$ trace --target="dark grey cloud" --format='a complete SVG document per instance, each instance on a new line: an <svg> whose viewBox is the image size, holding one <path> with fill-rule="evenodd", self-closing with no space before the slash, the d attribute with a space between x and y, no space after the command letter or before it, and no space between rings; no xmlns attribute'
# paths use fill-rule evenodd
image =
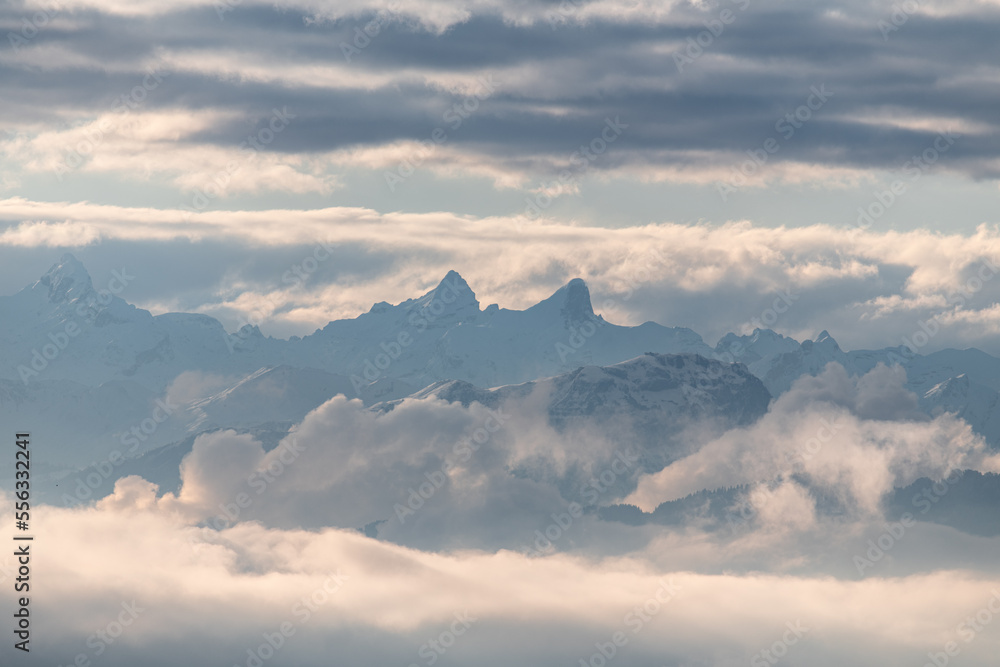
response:
<svg viewBox="0 0 1000 667"><path fill-rule="evenodd" d="M318 22L302 10L261 7L235 8L220 21L213 7L180 11L149 19L74 13L75 29L50 27L41 30L28 46L55 47L109 65L105 71L76 67L41 68L8 58L0 67L3 86L16 104L2 115L8 123L27 114L51 123L68 108L94 114L136 83L136 72L124 71L120 65L154 58L160 53L241 53L254 63L342 67L366 77L391 76L406 68L437 76L475 72L498 72L499 90L457 131L449 132L449 143L481 157L482 162L520 167L566 161L575 148L595 137L606 117L619 115L630 127L609 156L593 165L608 172L626 165L691 167L714 161L725 170L733 154L756 148L768 137L780 137L774 123L807 101L812 86L825 85L834 95L771 159L852 168L896 168L928 147L948 123L928 121L918 127L893 125L893 120L946 118L981 126L983 131L956 144L939 166L980 178L997 177L1000 139L994 129L998 94L988 81L1000 54L1000 13L987 7L968 14L938 17L916 14L885 40L877 22L891 17L891 5L753 2L746 9L728 1L707 9L679 6L670 21L650 25L606 22L514 25L495 15L479 13L437 35L404 18L390 20L348 64L341 49L376 13ZM415 80L365 89L312 87L296 79L279 79L270 83L179 71L145 103L145 108L224 108L238 113L184 140L235 147L275 108L288 106L299 118L267 149L287 153L312 153L351 146L377 145L405 139L427 140L435 127L446 127L442 113L463 97ZM672 54L728 8L735 19L680 73ZM14 23L22 9L0 9L1 21ZM568 112L555 116L544 109L555 104Z"/></svg>

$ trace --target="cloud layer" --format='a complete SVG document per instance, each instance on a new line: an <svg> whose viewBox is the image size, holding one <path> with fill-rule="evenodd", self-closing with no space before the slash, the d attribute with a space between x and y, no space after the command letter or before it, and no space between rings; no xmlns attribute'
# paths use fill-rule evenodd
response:
<svg viewBox="0 0 1000 667"><path fill-rule="evenodd" d="M99 284L122 266L135 276L120 297L155 312L188 311L218 316L231 331L249 322L283 338L421 294L457 268L485 304L525 309L577 276L589 281L596 311L613 323L687 325L709 340L762 325L804 340L828 329L847 348L899 346L921 331L931 349L974 345L1000 355L1000 234L994 209L1000 159L996 93L1000 7L995 0L780 2L773 0L344 0L167 0L23 0L0 7L0 81L0 283L8 294L37 279L65 249L77 251ZM922 418L898 371L880 367L859 379L833 367L797 383L757 424L725 433L694 427L685 430L686 456L642 478L622 459L605 423L560 430L526 405L496 431L493 411L432 400L408 400L381 417L340 396L312 411L276 449L230 430L200 435L182 465L180 491L167 494L141 477L127 477L102 501L71 509L34 507L33 658L44 664L159 665L552 665L674 667L781 664L819 667L994 663L1000 648L1000 540L886 514L882 503L893 487L961 468L998 470L997 456L953 414ZM695 491L745 483L752 520L743 532L711 531L701 516L672 527L607 522L576 505L579 479L604 467L619 476L597 504L633 500L647 509ZM0 607L13 608L14 560L0 556ZM0 524L12 525L13 497L0 490ZM200 391L194 375L173 388Z"/></svg>
<svg viewBox="0 0 1000 667"><path fill-rule="evenodd" d="M941 132L962 135L935 167L976 179L997 179L999 168L993 94L997 48L993 37L1000 17L995 3L918 3L908 12L889 2L781 3L768 1L534 3L494 0L459 3L419 2L283 3L154 3L62 2L55 11L44 2L5 6L0 21L14 37L0 55L0 68L17 103L4 108L8 137L0 142L10 172L55 174L73 153L71 172L164 182L185 192L266 190L327 193L344 170L393 171L405 162L449 178L486 177L502 188L535 188L569 170L574 181L583 169L643 181L751 185L779 182L830 185L862 182L874 171L896 170L931 148ZM239 165L240 175L221 187L211 185L239 155L239 145L268 127L274 109L288 109L293 119L265 140L261 159ZM741 165L771 137L777 142L760 163L739 173ZM602 133L609 118L624 124L619 135ZM164 73L164 80L149 88L150 68ZM123 96L132 102L119 113L111 111ZM415 142L434 144L429 153Z"/></svg>
<svg viewBox="0 0 1000 667"><path fill-rule="evenodd" d="M799 339L812 338L826 328L848 349L900 346L934 319L938 328L925 349L977 346L998 354L1000 235L995 227L982 226L973 234L855 230L849 232L823 225L795 228L765 228L744 222L715 226L664 223L617 229L573 225L551 220L536 224L521 218L474 218L446 213L424 214L386 213L360 208L333 208L320 210L219 211L185 215L180 211L32 201L15 198L0 201L0 218L20 221L0 232L0 250L18 258L20 284L27 284L47 270L60 248L75 248L100 283L102 272L127 266L138 276L122 297L154 311L196 311L219 317L231 331L250 321L276 336L310 333L333 319L356 316L380 301L400 302L432 289L450 269L460 270L482 303L522 309L536 303L576 276L584 278L591 288L595 309L611 322L636 325L649 320L698 330L711 345L726 332L771 328ZM181 266L169 259L176 252L188 258Z"/></svg>

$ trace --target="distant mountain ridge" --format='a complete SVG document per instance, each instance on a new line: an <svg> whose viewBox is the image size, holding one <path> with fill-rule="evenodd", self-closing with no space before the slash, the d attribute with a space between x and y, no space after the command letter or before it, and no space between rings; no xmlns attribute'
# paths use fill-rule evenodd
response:
<svg viewBox="0 0 1000 667"><path fill-rule="evenodd" d="M68 253L41 280L12 296L0 298L0 347L4 352L0 377L27 383L40 379L67 379L92 386L127 377L155 392L162 391L181 371L192 370L245 376L263 367L284 365L316 369L353 378L358 395L370 384L391 379L402 383L400 389L383 398L400 397L440 380L460 379L482 386L509 384L564 372L581 365L616 363L651 350L663 353L696 353L712 357L712 351L694 331L647 323L637 328L609 324L593 312L588 288L582 280L574 279L547 299L521 312L492 305L483 310L465 280L453 271L424 296L393 305L381 301L357 318L333 321L308 336L286 340L264 337L256 326L228 334L216 319L200 314L171 313L155 316L110 294L110 303L98 305L89 319L80 315L96 293L85 267ZM70 323L80 329L54 354L49 334L58 335Z"/></svg>
<svg viewBox="0 0 1000 667"><path fill-rule="evenodd" d="M594 311L586 282L574 278L542 302L521 311L481 305L467 282L454 270L425 295L394 305L382 301L357 318L334 321L306 337L283 340L266 337L254 326L229 334L218 320L201 314L169 313L155 316L126 302L114 293L132 277L120 271L104 290L96 290L86 268L69 253L33 284L0 300L0 417L11 423L32 423L53 444L53 453L71 465L83 465L138 435L142 451L187 437L193 430L295 420L337 393L361 399L368 405L418 394L440 382L459 381L480 389L520 384L567 374L583 367L610 367L648 353L698 356L711 360L744 364L774 397L782 394L798 376L819 373L828 363L840 363L852 375L863 375L879 363L900 364L908 374L908 386L926 413L957 412L996 447L1000 442L1000 360L978 350L945 350L922 356L903 347L844 352L827 332L801 343L770 330L725 335L713 349L693 330L647 322L636 327L611 324ZM213 377L217 386L194 397L166 420L149 423L171 384L185 371Z"/></svg>

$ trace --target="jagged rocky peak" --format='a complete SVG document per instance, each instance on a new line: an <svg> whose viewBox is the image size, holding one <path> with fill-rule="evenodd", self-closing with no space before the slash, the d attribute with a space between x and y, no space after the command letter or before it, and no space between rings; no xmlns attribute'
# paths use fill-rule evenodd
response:
<svg viewBox="0 0 1000 667"><path fill-rule="evenodd" d="M816 344L823 344L831 346L835 346L839 347L836 342L827 330L823 330L819 335L816 340Z"/></svg>
<svg viewBox="0 0 1000 667"><path fill-rule="evenodd" d="M805 340L802 344L802 348L808 351L814 348L825 351L839 353L841 349L835 339L831 336L827 330L823 330L814 341Z"/></svg>
<svg viewBox="0 0 1000 667"><path fill-rule="evenodd" d="M755 328L750 336L750 341L754 343L764 341L780 341L784 339L782 335L770 329Z"/></svg>
<svg viewBox="0 0 1000 667"><path fill-rule="evenodd" d="M450 270L437 286L422 297L416 300L418 304L432 311L437 311L453 313L469 309L473 309L478 312L480 305L475 294L466 281L457 271Z"/></svg>
<svg viewBox="0 0 1000 667"><path fill-rule="evenodd" d="M581 279L575 278L562 288L565 292L565 298L563 310L567 317L580 318L591 318L594 316L589 289L585 282Z"/></svg>
<svg viewBox="0 0 1000 667"><path fill-rule="evenodd" d="M67 253L39 279L38 284L48 289L47 296L51 302L67 302L93 291L92 279L84 265L71 254Z"/></svg>
<svg viewBox="0 0 1000 667"><path fill-rule="evenodd" d="M373 304L368 313L368 315L398 317L400 313L409 314L416 312L432 322L442 317L450 323L466 320L470 318L474 320L480 312L480 304L466 280L456 271L450 270L434 288L417 298L411 298L396 305L383 301ZM323 330L330 328L335 323L331 322Z"/></svg>
<svg viewBox="0 0 1000 667"><path fill-rule="evenodd" d="M551 314L558 313L566 322L573 322L587 320L595 318L588 286L581 278L574 278L558 290L550 297L530 308L529 311Z"/></svg>

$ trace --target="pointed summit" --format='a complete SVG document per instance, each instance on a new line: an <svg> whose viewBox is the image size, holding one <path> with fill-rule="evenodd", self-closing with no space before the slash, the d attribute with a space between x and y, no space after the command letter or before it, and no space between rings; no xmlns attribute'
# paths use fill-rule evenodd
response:
<svg viewBox="0 0 1000 667"><path fill-rule="evenodd" d="M528 309L528 311L551 313L559 313L566 322L576 322L595 318L588 286L581 278L574 278L548 298Z"/></svg>
<svg viewBox="0 0 1000 667"><path fill-rule="evenodd" d="M827 330L823 330L816 339L816 344L840 350L839 346L833 337L829 333Z"/></svg>
<svg viewBox="0 0 1000 667"><path fill-rule="evenodd" d="M564 314L569 318L578 319L593 318L594 314L589 289L585 282L582 279L576 278L567 283L560 291L565 290Z"/></svg>
<svg viewBox="0 0 1000 667"><path fill-rule="evenodd" d="M435 293L441 290L450 290L456 293L464 294L475 300L475 295L466 281L456 270L450 270L435 289Z"/></svg>
<svg viewBox="0 0 1000 667"><path fill-rule="evenodd" d="M431 315L438 316L445 313L465 315L471 312L478 313L480 309L480 305L474 293L465 280L458 272L451 270L435 288L413 302L419 308L427 310Z"/></svg>
<svg viewBox="0 0 1000 667"><path fill-rule="evenodd" d="M92 279L83 264L70 253L66 253L60 258L59 262L51 267L39 280L38 284L48 288L48 299L52 302L64 302L72 300L93 291Z"/></svg>

